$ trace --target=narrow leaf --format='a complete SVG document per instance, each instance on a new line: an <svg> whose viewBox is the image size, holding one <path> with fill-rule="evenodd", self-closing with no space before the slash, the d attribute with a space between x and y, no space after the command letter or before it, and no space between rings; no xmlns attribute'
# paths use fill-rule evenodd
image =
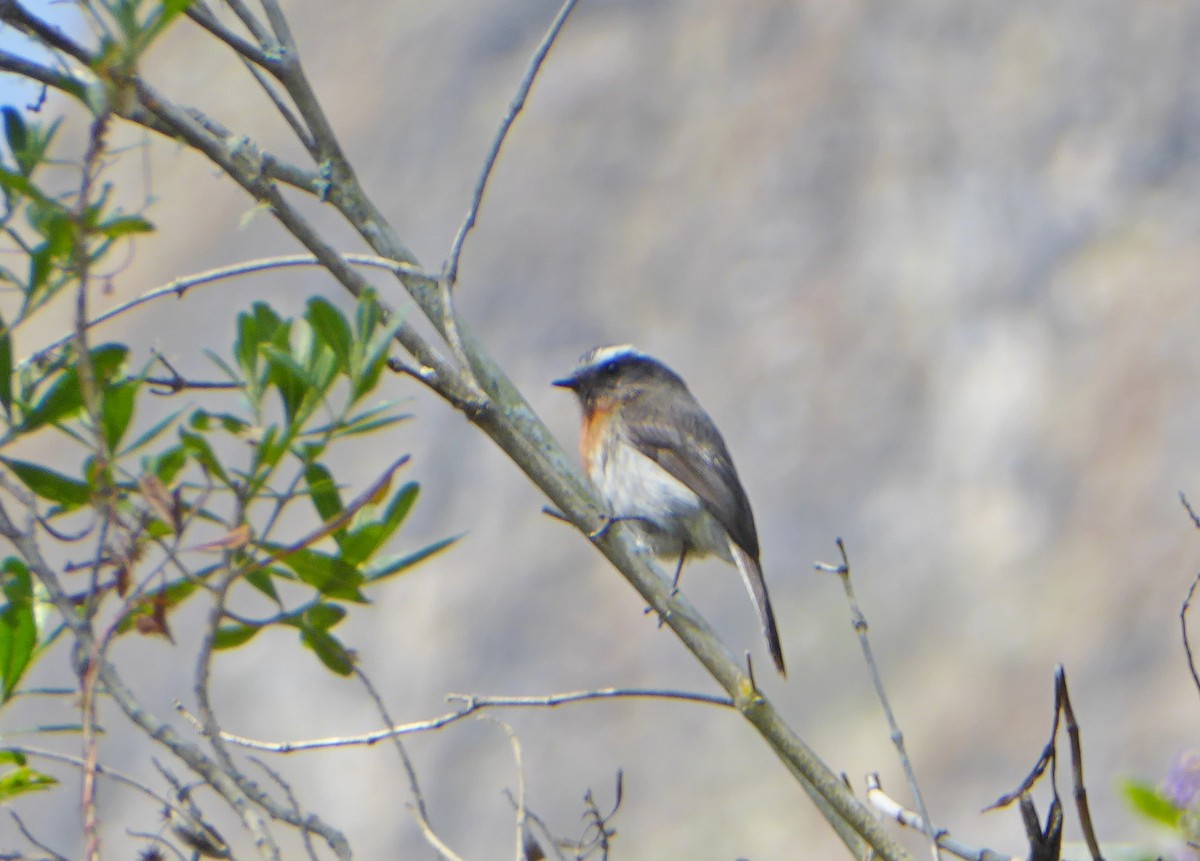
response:
<svg viewBox="0 0 1200 861"><path fill-rule="evenodd" d="M164 432L179 416L182 410L177 410L150 428L120 452L121 457L133 453L148 445Z"/></svg>
<svg viewBox="0 0 1200 861"><path fill-rule="evenodd" d="M28 144L28 135L24 121L20 113L14 108L10 106L4 106L2 110L6 138L10 149L14 154L23 152Z"/></svg>
<svg viewBox="0 0 1200 861"><path fill-rule="evenodd" d="M322 602L309 607L304 614L304 621L310 626L322 631L330 629L339 623L346 615L347 611L339 605L330 603Z"/></svg>
<svg viewBox="0 0 1200 861"><path fill-rule="evenodd" d="M354 566L337 557L307 548L293 550L277 545L264 544L265 549L280 554L279 563L290 569L305 583L315 588L327 597L366 603L366 599L358 589L364 579Z"/></svg>
<svg viewBox="0 0 1200 861"><path fill-rule="evenodd" d="M116 451L129 426L133 416L135 403L139 385L137 381L131 380L107 387L104 392L101 407L101 416L104 432L104 436L110 451Z"/></svg>
<svg viewBox="0 0 1200 861"><path fill-rule="evenodd" d="M413 481L402 486L395 494L381 518L358 526L349 532L338 542L345 558L353 564L357 565L371 558L393 534L406 517L416 500L419 493L419 485Z"/></svg>
<svg viewBox="0 0 1200 861"><path fill-rule="evenodd" d="M132 234L154 232L154 226L147 220L139 216L114 216L96 226L96 231L109 239L115 239Z"/></svg>
<svg viewBox="0 0 1200 861"><path fill-rule="evenodd" d="M1122 793L1131 808L1147 819L1172 828L1177 826L1183 812L1173 802L1154 787L1138 781L1126 780L1121 787Z"/></svg>
<svg viewBox="0 0 1200 861"><path fill-rule="evenodd" d="M349 324L340 310L327 300L318 297L310 300L305 316L316 338L330 348L337 360L338 367L344 372L349 372L354 344L354 338Z"/></svg>
<svg viewBox="0 0 1200 861"><path fill-rule="evenodd" d="M459 540L463 535L458 535L435 542L420 550L402 557L380 563L366 572L366 582L372 584L391 576L401 573L406 570L446 549Z"/></svg>
<svg viewBox="0 0 1200 861"><path fill-rule="evenodd" d="M37 627L33 609L32 579L25 564L15 557L8 557L0 568L6 602L0 610L0 703L7 701L12 695L30 662L36 646L37 636Z"/></svg>
<svg viewBox="0 0 1200 861"><path fill-rule="evenodd" d="M91 497L91 489L87 483L74 479L38 464L6 458L0 458L0 462L4 463L30 491L43 498L55 502L69 510L85 505Z"/></svg>
<svg viewBox="0 0 1200 861"><path fill-rule="evenodd" d="M328 469L320 463L312 463L305 469L305 478L308 486L309 494L318 513L322 520L328 522L339 516L343 512L344 508L336 483Z"/></svg>
<svg viewBox="0 0 1200 861"><path fill-rule="evenodd" d="M5 414L11 421L13 362L13 349L11 332L4 320L0 316L0 402Z"/></svg>
<svg viewBox="0 0 1200 861"><path fill-rule="evenodd" d="M338 675L347 676L353 673L355 657L336 637L326 631L310 628L304 628L301 633L301 639L304 645L312 650L326 667Z"/></svg>
<svg viewBox="0 0 1200 861"><path fill-rule="evenodd" d="M59 782L53 777L38 771L28 766L22 766L0 774L0 804L7 804L19 796L42 790L48 789Z"/></svg>
<svg viewBox="0 0 1200 861"><path fill-rule="evenodd" d="M244 644L250 640L261 630L261 626L236 624L218 627L213 636L213 648L218 650L235 648Z"/></svg>
<svg viewBox="0 0 1200 861"><path fill-rule="evenodd" d="M272 579L272 575L282 575L286 573L277 569L267 568L255 568L247 572L244 579L257 590L278 604L280 600ZM292 578L289 573L286 578Z"/></svg>
<svg viewBox="0 0 1200 861"><path fill-rule="evenodd" d="M180 438L185 449L191 457L207 471L226 485L230 484L228 476L206 439L202 436L180 429Z"/></svg>
<svg viewBox="0 0 1200 861"><path fill-rule="evenodd" d="M82 398L77 369L72 367L63 371L39 401L25 416L21 429L28 431L63 420L82 408ZM94 348L90 354L95 378L100 385L111 379L127 357L128 349L122 345L108 344Z"/></svg>

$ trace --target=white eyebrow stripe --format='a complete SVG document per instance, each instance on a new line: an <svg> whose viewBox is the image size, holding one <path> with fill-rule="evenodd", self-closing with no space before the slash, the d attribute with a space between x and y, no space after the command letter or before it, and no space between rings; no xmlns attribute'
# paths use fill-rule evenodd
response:
<svg viewBox="0 0 1200 861"><path fill-rule="evenodd" d="M645 355L629 344L615 345L596 347L583 356L580 361L580 367L599 366L615 358L626 356L646 357Z"/></svg>

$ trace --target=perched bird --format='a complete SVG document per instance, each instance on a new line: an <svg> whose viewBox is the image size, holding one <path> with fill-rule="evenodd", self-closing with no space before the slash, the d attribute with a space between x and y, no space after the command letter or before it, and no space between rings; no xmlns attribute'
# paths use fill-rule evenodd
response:
<svg viewBox="0 0 1200 861"><path fill-rule="evenodd" d="M586 472L606 504L613 522L628 522L637 532L639 541L654 554L678 559L674 580L676 585L686 558L714 554L737 567L757 610L772 658L781 675L786 675L779 635L759 561L760 551L752 510L721 434L681 378L660 361L627 345L597 347L585 354L572 374L552 384L573 390L582 406L581 454Z"/></svg>

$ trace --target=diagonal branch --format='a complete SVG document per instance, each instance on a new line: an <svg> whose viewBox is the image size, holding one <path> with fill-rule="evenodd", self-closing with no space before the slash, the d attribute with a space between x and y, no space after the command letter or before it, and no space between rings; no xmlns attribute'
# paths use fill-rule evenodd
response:
<svg viewBox="0 0 1200 861"><path fill-rule="evenodd" d="M523 77L486 155L483 168L478 178L467 214L454 239L444 268L446 281L451 290L457 283L459 260L464 242L475 224L490 177L504 142L517 117L522 110L535 79L552 47L578 0L566 0L533 55Z"/></svg>
<svg viewBox="0 0 1200 861"><path fill-rule="evenodd" d="M252 64L273 71L274 61L260 49L226 27L203 2L190 4L186 11L187 16L210 34L229 47L245 60Z"/></svg>

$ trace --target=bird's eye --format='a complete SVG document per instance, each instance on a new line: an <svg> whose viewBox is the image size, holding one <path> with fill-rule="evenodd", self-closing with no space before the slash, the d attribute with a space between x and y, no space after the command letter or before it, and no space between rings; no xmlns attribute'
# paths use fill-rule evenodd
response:
<svg viewBox="0 0 1200 861"><path fill-rule="evenodd" d="M620 363L615 360L604 363L602 370L608 376L616 376L620 369Z"/></svg>

